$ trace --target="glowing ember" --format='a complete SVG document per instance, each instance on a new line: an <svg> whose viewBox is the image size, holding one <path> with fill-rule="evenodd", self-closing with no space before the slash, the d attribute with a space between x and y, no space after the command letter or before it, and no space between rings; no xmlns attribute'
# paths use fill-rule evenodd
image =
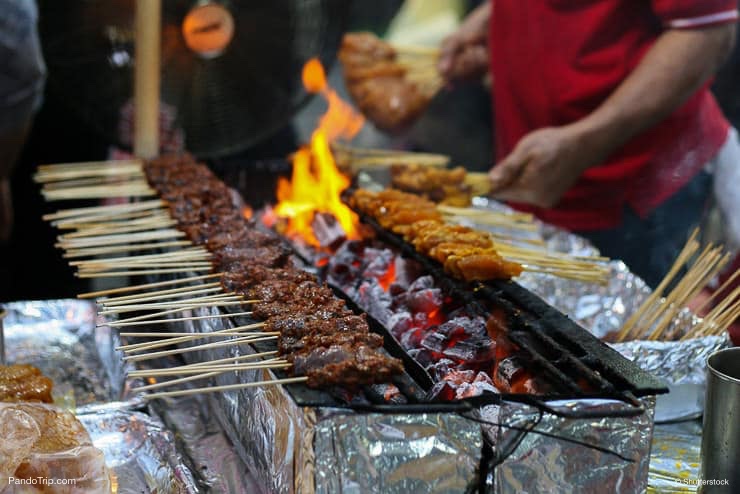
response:
<svg viewBox="0 0 740 494"><path fill-rule="evenodd" d="M339 138L351 139L360 131L365 119L358 114L328 86L324 70L320 62L315 58L308 61L303 68L303 83L309 93L321 93L328 103L327 112L321 117L318 127L312 134L310 145L301 147L293 156L293 171L291 180L279 179L277 193L278 203L274 209L275 215L288 220L283 233L292 236L298 236L310 245L319 246L311 225L315 213L329 213L334 215L349 239L359 238L357 231L358 218L340 199L341 192L349 186L350 180L338 171L329 144Z"/></svg>

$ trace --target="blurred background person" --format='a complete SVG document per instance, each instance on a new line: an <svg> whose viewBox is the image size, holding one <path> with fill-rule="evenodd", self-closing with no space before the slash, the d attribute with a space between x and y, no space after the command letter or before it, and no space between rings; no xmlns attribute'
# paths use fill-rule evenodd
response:
<svg viewBox="0 0 740 494"><path fill-rule="evenodd" d="M521 2L513 0L494 0L478 7L444 43L438 69L451 82L480 78L490 71L492 82L496 164L489 173L495 196L546 221L587 237L607 256L621 259L653 287L658 283L672 263L691 230L700 221L713 185L707 172L713 169L732 170L738 163L718 163L718 159L732 159L739 142L709 90L709 81L733 50L738 15L736 0L655 1L635 3L622 0L596 0L577 2Z"/></svg>

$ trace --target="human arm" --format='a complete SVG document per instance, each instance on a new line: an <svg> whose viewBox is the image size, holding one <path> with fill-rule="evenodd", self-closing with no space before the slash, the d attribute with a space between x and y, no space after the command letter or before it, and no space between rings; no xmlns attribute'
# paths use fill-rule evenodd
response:
<svg viewBox="0 0 740 494"><path fill-rule="evenodd" d="M488 29L492 8L492 0L487 0L468 15L456 32L444 39L440 48L440 55L438 63L438 70L446 81L451 82L480 79L488 72Z"/></svg>
<svg viewBox="0 0 740 494"><path fill-rule="evenodd" d="M568 125L539 129L523 137L512 152L492 169L490 175L494 198L548 207L554 206L587 168L601 163L631 138L655 125L671 113L684 102L714 74L732 50L736 31L736 24L722 24L698 29L669 29L661 34L636 67L602 104L586 117Z"/></svg>

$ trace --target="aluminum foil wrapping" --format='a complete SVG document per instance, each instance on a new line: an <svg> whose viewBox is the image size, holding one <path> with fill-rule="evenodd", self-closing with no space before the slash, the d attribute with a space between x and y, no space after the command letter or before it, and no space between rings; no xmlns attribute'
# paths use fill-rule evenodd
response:
<svg viewBox="0 0 740 494"><path fill-rule="evenodd" d="M54 381L53 395L57 403L70 408L119 400L124 396L126 367L120 358L114 357L108 328L96 328L95 303L70 299L4 303L8 314L4 322L7 358L9 363L24 363L36 366Z"/></svg>
<svg viewBox="0 0 740 494"><path fill-rule="evenodd" d="M150 413L161 418L168 428L175 431L178 448L182 450L192 462L192 468L200 476L200 481L212 492L221 492L233 494L250 494L262 492L259 484L249 473L213 415L210 411L206 399L202 396L197 395L172 399L166 407L157 401L150 402Z"/></svg>
<svg viewBox="0 0 740 494"><path fill-rule="evenodd" d="M555 277L539 273L526 272L515 280L536 294L600 338L619 330L630 315L634 313L651 293L651 289L621 261L610 261L608 265L610 272L608 283L604 286ZM729 344L727 337L705 337L680 341L653 342L637 341L614 345L615 349L644 369L663 379L670 389L670 394L658 397L655 417L658 422L698 417L703 409L705 381L705 360L710 353ZM538 222L537 236L544 240L549 249L574 255L585 255L598 254L597 250L583 238L558 228ZM677 315L667 328L667 334L683 335L690 331L701 320L686 309ZM474 198L474 207L504 212L508 208L500 203L483 198Z"/></svg>
<svg viewBox="0 0 740 494"><path fill-rule="evenodd" d="M701 452L701 423L697 421L656 425L654 432L653 444L650 461L648 492L673 493L697 492L696 480L700 478Z"/></svg>
<svg viewBox="0 0 740 494"><path fill-rule="evenodd" d="M263 386L208 394L211 407L248 469L266 492L350 493L361 492L403 493L412 492L459 493L478 482L477 467L480 461L485 427L495 444L506 444L515 433L504 428L495 434L478 422L457 414L445 413L409 414L362 414L343 409L324 407L300 408L283 386ZM547 478L528 492L566 492L576 486L588 489L629 486L639 491L645 488L654 401L645 399L646 414L628 419L567 419L546 415L536 430L555 435L580 439L638 460L631 463L615 456L533 433L496 471L494 492L519 492L543 466L541 452L547 451L551 469ZM483 419L511 424L532 416L533 410L526 405L508 404L504 407L488 407ZM178 331L208 332L234 326L227 318L213 318L174 324ZM188 353L188 360L198 361L252 353L253 349L246 345ZM221 376L211 384L233 384L274 378L269 371L232 372ZM570 411L585 408L609 411L614 402L581 401L560 404ZM218 309L200 309L196 315L217 314ZM166 401L164 407L175 409L177 401Z"/></svg>
<svg viewBox="0 0 740 494"><path fill-rule="evenodd" d="M493 474L495 491L509 493L532 492L642 492L646 489L650 446L652 438L654 398L641 399L646 411L643 415L627 418L566 419L545 413L533 432L526 433L518 446ZM502 407L488 407L482 410L482 419L523 427L536 423L539 413L531 407L515 404ZM606 412L624 407L622 402L599 400L578 400L567 402L551 402L550 405L571 411ZM507 450L522 432L500 427L486 427L487 435L499 450ZM542 432L604 448L609 452L599 451L590 447L541 435L535 431Z"/></svg>
<svg viewBox="0 0 740 494"><path fill-rule="evenodd" d="M188 494L199 492L189 469L185 466L175 448L173 436L159 421L143 413L129 410L112 410L102 412L78 415L77 417L88 431L95 446L103 451L108 468L112 470L115 477L113 481L114 491L120 494L160 493Z"/></svg>
<svg viewBox="0 0 740 494"><path fill-rule="evenodd" d="M116 492L132 494L162 492L193 493L199 492L184 459L176 452L172 435L164 428L159 420L133 410L143 402L137 398L129 399L131 381L126 381L126 373L131 367L125 364L113 347L117 344L109 327L96 327L95 304L88 301L65 299L6 303L3 307L9 312L4 322L8 363L28 363L36 366L54 381L53 395L56 403L65 408L75 409L77 417L89 432L95 446L104 452L107 466L115 472Z"/></svg>
<svg viewBox="0 0 740 494"><path fill-rule="evenodd" d="M661 422L698 417L702 414L706 382L706 358L716 351L729 346L729 339L725 336L710 336L677 342L645 341L635 341L615 344L611 345L627 358L636 362L644 369L667 382L671 393L657 397L656 421Z"/></svg>

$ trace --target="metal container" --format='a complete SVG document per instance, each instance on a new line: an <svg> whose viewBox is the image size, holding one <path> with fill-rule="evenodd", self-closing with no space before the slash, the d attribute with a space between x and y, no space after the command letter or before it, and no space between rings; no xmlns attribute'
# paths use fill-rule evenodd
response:
<svg viewBox="0 0 740 494"><path fill-rule="evenodd" d="M740 493L740 469L737 464L740 457L740 346L715 352L707 359L707 389L705 399L705 409L703 425L702 454L700 485L699 492L712 493Z"/></svg>

